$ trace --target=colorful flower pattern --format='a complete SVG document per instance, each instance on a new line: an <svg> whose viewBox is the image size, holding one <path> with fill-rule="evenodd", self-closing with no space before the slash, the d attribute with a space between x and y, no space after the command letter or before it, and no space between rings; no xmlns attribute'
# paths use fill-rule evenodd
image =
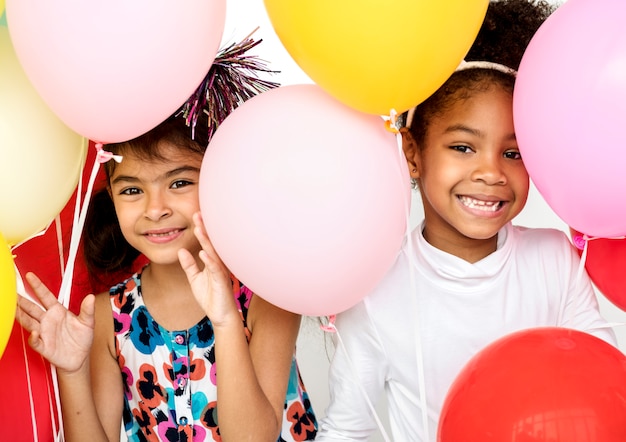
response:
<svg viewBox="0 0 626 442"><path fill-rule="evenodd" d="M152 317L143 303L141 289L141 271L124 282L111 288L110 294L115 332L117 357L125 384L123 423L129 441L187 441L192 442L221 440L217 417L214 335L211 323L206 317L189 330L169 331L160 326ZM284 409L283 428L279 441L306 441L314 439L317 431L317 422L294 357ZM247 337L251 336L246 325L247 312L253 293L233 277L233 292L239 306Z"/></svg>

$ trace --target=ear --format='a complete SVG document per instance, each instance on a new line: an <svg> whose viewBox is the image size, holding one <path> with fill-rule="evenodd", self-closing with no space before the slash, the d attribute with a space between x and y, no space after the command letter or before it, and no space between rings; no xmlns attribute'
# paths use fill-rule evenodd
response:
<svg viewBox="0 0 626 442"><path fill-rule="evenodd" d="M410 132L408 128L404 127L399 130L402 136L402 146L404 154L405 155L411 178L415 179L419 178L420 162L419 151L418 146L415 140Z"/></svg>

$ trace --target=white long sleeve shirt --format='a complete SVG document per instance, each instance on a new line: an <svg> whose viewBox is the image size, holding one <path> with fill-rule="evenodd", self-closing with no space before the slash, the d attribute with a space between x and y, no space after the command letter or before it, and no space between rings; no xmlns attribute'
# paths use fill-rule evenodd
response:
<svg viewBox="0 0 626 442"><path fill-rule="evenodd" d="M615 335L600 315L596 297L586 271L578 278L580 259L564 233L554 229L530 229L508 225L499 231L497 251L473 264L435 248L423 240L421 225L411 234L411 243L405 244L392 268L375 290L354 307L338 315L335 326L345 346L336 348L329 372L330 403L316 440L325 441L366 440L378 427L363 396L362 387L373 404L386 395L392 437L394 441L425 441L418 378L418 337L421 341L429 425L429 441L435 441L439 415L449 387L468 360L491 342L507 334L526 328L546 326L560 326L587 331L616 346Z"/></svg>

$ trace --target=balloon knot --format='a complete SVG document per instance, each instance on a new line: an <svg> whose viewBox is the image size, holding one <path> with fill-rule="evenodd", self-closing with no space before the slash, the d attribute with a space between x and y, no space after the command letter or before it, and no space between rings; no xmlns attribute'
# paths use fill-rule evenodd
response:
<svg viewBox="0 0 626 442"><path fill-rule="evenodd" d="M336 315L332 315L328 316L328 323L326 324L321 325L320 327L323 331L331 333L336 333L337 330L335 324Z"/></svg>
<svg viewBox="0 0 626 442"><path fill-rule="evenodd" d="M116 155L111 152L107 151L103 149L103 143L96 143L95 145L96 151L97 149L96 159L100 164L105 163L112 159L118 163L122 163L121 162L123 158L121 155Z"/></svg>
<svg viewBox="0 0 626 442"><path fill-rule="evenodd" d="M395 109L391 109L390 112L389 116L387 116L383 117L385 121L385 126L386 130L395 134L399 133L399 131L397 127L397 113Z"/></svg>
<svg viewBox="0 0 626 442"><path fill-rule="evenodd" d="M576 248L580 250L584 250L585 244L587 240L586 241L585 235L581 234L575 234L572 239L573 243L576 247Z"/></svg>

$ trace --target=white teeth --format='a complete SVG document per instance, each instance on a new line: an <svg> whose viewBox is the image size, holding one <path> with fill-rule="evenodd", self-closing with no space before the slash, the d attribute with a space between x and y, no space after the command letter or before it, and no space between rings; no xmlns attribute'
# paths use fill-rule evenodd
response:
<svg viewBox="0 0 626 442"><path fill-rule="evenodd" d="M152 233L148 234L148 236L159 237L164 237L173 235L179 231L169 231L171 232L157 233Z"/></svg>
<svg viewBox="0 0 626 442"><path fill-rule="evenodd" d="M498 210L501 205L501 201L486 201L474 199L466 196L460 196L459 199L466 207L473 209L482 210L488 212L494 212Z"/></svg>

